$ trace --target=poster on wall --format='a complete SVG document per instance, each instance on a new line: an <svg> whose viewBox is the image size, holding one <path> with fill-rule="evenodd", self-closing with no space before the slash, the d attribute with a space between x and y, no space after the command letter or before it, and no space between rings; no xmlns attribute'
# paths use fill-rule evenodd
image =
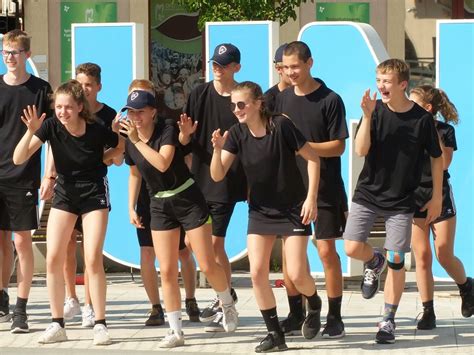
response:
<svg viewBox="0 0 474 355"><path fill-rule="evenodd" d="M349 21L360 22L370 24L370 4L367 2L339 2L335 3L325 2L316 2L316 21Z"/></svg>
<svg viewBox="0 0 474 355"><path fill-rule="evenodd" d="M60 5L61 31L61 81L63 82L71 78L72 78L71 57L71 23L94 23L117 22L117 6L116 1L61 1Z"/></svg>
<svg viewBox="0 0 474 355"><path fill-rule="evenodd" d="M150 53L150 78L156 86L158 93L160 116L170 118L179 118L191 90L202 81L202 36L197 26L198 17L197 13L186 13L184 9L170 0L150 0L150 38L151 42Z"/></svg>

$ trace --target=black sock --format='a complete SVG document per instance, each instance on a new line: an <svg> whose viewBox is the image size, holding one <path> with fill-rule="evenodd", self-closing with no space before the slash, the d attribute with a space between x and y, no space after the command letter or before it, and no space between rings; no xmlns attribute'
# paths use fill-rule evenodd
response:
<svg viewBox="0 0 474 355"><path fill-rule="evenodd" d="M158 309L156 310L163 312L162 305L160 304L156 304L152 305L153 310L154 309Z"/></svg>
<svg viewBox="0 0 474 355"><path fill-rule="evenodd" d="M288 298L290 313L298 317L304 317L303 303L303 299L301 294L294 296L288 296Z"/></svg>
<svg viewBox="0 0 474 355"><path fill-rule="evenodd" d="M22 310L20 311L26 312L26 306L28 299L17 297L17 301L16 303L15 310Z"/></svg>
<svg viewBox="0 0 474 355"><path fill-rule="evenodd" d="M54 322L58 323L61 327L62 328L66 327L65 326L64 322L64 318L52 318L52 322Z"/></svg>
<svg viewBox="0 0 474 355"><path fill-rule="evenodd" d="M102 324L107 327L106 321L105 319L101 319L99 320L95 320L95 325L100 324Z"/></svg>
<svg viewBox="0 0 474 355"><path fill-rule="evenodd" d="M472 285L472 279L468 278L464 284L457 284L458 287L461 293L467 293L471 291Z"/></svg>
<svg viewBox="0 0 474 355"><path fill-rule="evenodd" d="M273 331L282 334L282 331L279 323L277 314L276 307L266 310L260 310L262 315L268 331L271 332Z"/></svg>
<svg viewBox="0 0 474 355"><path fill-rule="evenodd" d="M378 253L374 251L374 254L372 259L366 263L367 267L371 269L372 269L376 268L379 264L380 262L380 258L379 253Z"/></svg>
<svg viewBox="0 0 474 355"><path fill-rule="evenodd" d="M188 302L194 301L192 302L196 302L196 301L195 297L191 298L186 298L185 301L186 305Z"/></svg>
<svg viewBox="0 0 474 355"><path fill-rule="evenodd" d="M434 312L434 302L433 300L429 300L431 301L422 302L424 312Z"/></svg>
<svg viewBox="0 0 474 355"><path fill-rule="evenodd" d="M338 297L336 297L332 298L328 297L328 306L329 310L328 311L328 315L331 315L340 320L342 319L341 314L342 295Z"/></svg>
<svg viewBox="0 0 474 355"><path fill-rule="evenodd" d="M395 316L398 306L399 305L395 305L386 303L385 302L384 309L383 321L392 320L394 323Z"/></svg>
<svg viewBox="0 0 474 355"><path fill-rule="evenodd" d="M314 294L310 296L306 296L306 298L307 298L310 310L321 310L322 306L322 302L320 297L318 295L316 290Z"/></svg>

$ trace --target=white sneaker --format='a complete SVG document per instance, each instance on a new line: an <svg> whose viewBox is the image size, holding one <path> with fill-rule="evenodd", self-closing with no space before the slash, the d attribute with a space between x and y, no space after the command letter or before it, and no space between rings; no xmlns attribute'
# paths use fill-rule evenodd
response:
<svg viewBox="0 0 474 355"><path fill-rule="evenodd" d="M68 340L66 333L65 328L63 328L56 322L52 322L43 333L38 340L38 343L43 344L61 342Z"/></svg>
<svg viewBox="0 0 474 355"><path fill-rule="evenodd" d="M82 327L84 327L89 328L94 327L95 321L95 314L91 305L87 304L85 304L82 308Z"/></svg>
<svg viewBox="0 0 474 355"><path fill-rule="evenodd" d="M224 305L222 306L223 310L223 315L222 324L226 332L233 332L237 329L238 323L238 313L235 307L235 302L234 302L230 305Z"/></svg>
<svg viewBox="0 0 474 355"><path fill-rule="evenodd" d="M176 333L174 329L169 329L167 334L164 339L159 342L158 347L163 348L172 348L185 345L184 344L184 335L182 331L181 330L181 334Z"/></svg>
<svg viewBox="0 0 474 355"><path fill-rule="evenodd" d="M112 343L111 339L110 338L108 330L106 326L102 324L96 324L93 329L94 335L93 344L96 345L108 345Z"/></svg>
<svg viewBox="0 0 474 355"><path fill-rule="evenodd" d="M70 320L74 318L77 315L81 314L80 304L79 304L78 300L74 298L69 297L65 299L64 308L64 319L66 320Z"/></svg>

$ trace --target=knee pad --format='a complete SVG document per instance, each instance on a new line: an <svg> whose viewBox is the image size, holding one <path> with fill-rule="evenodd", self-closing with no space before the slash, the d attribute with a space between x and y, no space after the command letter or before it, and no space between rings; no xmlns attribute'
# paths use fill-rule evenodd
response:
<svg viewBox="0 0 474 355"><path fill-rule="evenodd" d="M404 252L400 252L387 250L386 254L387 262L388 267L394 270L399 270L403 268L404 266L405 258L405 254Z"/></svg>

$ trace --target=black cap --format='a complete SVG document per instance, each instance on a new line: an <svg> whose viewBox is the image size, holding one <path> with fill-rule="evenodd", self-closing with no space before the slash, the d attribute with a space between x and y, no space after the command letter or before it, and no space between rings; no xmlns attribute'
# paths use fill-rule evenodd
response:
<svg viewBox="0 0 474 355"><path fill-rule="evenodd" d="M288 44L289 43L285 43L281 45L280 45L276 51L275 50L274 63L278 63L282 62L283 53Z"/></svg>
<svg viewBox="0 0 474 355"><path fill-rule="evenodd" d="M239 64L241 56L240 52L238 48L232 44L228 43L224 43L219 45L215 47L214 53L210 60L218 64L218 65L225 66L229 64L234 62Z"/></svg>
<svg viewBox="0 0 474 355"><path fill-rule="evenodd" d="M121 110L122 112L128 109L141 109L148 106L155 108L156 106L156 100L154 96L150 92L142 90L133 90L128 96L127 100L127 104Z"/></svg>

